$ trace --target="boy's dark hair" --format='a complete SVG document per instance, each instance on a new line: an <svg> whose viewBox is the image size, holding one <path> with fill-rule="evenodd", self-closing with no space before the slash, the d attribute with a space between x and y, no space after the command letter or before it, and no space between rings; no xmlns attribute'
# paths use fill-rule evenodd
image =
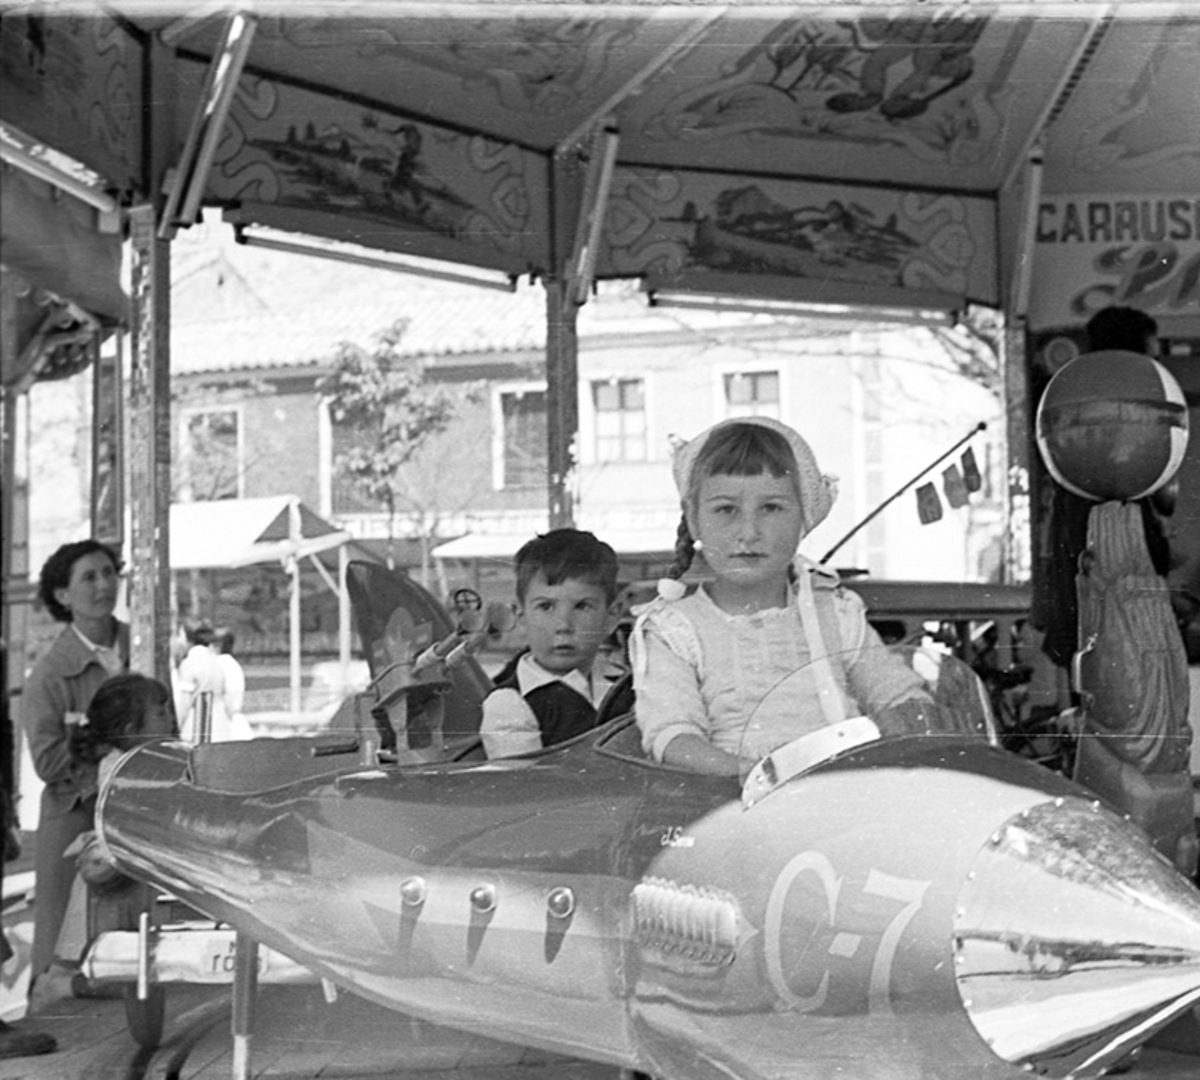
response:
<svg viewBox="0 0 1200 1080"><path fill-rule="evenodd" d="M169 689L157 679L133 672L111 676L100 685L86 710L87 724L70 725L70 753L75 760L95 765L111 749L125 750L140 744L139 726L149 705L170 705L172 701Z"/></svg>
<svg viewBox="0 0 1200 1080"><path fill-rule="evenodd" d="M1111 306L1099 311L1089 319L1085 327L1089 350L1094 351L1114 349L1126 350L1143 354L1147 352L1149 340L1158 336L1158 325L1154 318L1142 311L1131 307Z"/></svg>
<svg viewBox="0 0 1200 1080"><path fill-rule="evenodd" d="M56 591L69 586L73 566L80 558L95 552L101 552L108 556L115 571L120 572L123 563L112 547L96 539L89 538L60 546L44 563L40 573L38 592L39 598L53 619L59 622L70 623L73 618L71 611L58 602L54 595Z"/></svg>
<svg viewBox="0 0 1200 1080"><path fill-rule="evenodd" d="M569 579L579 579L599 587L604 591L607 603L611 604L617 595L618 560L613 548L590 532L569 528L562 528L538 535L520 548L515 558L517 599L523 605L531 579L540 571L551 586Z"/></svg>

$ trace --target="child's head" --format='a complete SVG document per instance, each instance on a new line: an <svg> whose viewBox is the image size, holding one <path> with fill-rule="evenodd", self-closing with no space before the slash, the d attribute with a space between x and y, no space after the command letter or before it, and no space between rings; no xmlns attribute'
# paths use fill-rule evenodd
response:
<svg viewBox="0 0 1200 1080"><path fill-rule="evenodd" d="M548 670L563 673L576 668L589 669L608 630L609 613L617 594L617 558L612 548L589 532L572 529L557 529L528 541L516 555L517 596L528 643L534 659Z"/></svg>
<svg viewBox="0 0 1200 1080"><path fill-rule="evenodd" d="M1089 351L1117 349L1152 355L1158 351L1158 323L1153 317L1137 309L1118 306L1110 306L1100 310L1089 319L1085 329Z"/></svg>
<svg viewBox="0 0 1200 1080"><path fill-rule="evenodd" d="M680 525L673 576L681 576L690 565L693 553L695 529L703 486L715 478L766 478L765 484L798 503L800 518L800 536L807 534L828 515L835 496L835 487L831 478L821 473L811 448L794 429L769 417L749 417L720 422L677 449L673 463L674 478L680 494L683 516ZM772 481L787 480L786 485L771 485ZM737 490L738 484L724 484L731 490Z"/></svg>
<svg viewBox="0 0 1200 1080"><path fill-rule="evenodd" d="M152 738L169 737L178 734L170 692L166 686L157 680L137 673L125 673L110 677L100 685L86 711L87 724L75 725L71 731L71 753L78 760L95 764L111 750L128 750Z"/></svg>
<svg viewBox="0 0 1200 1080"><path fill-rule="evenodd" d="M536 536L521 547L515 558L517 600L520 606L524 606L530 583L539 571L548 585L557 585L568 579L579 580L595 586L602 590L605 606L614 602L617 592L618 561L613 548L590 532L569 528L561 528Z"/></svg>
<svg viewBox="0 0 1200 1080"><path fill-rule="evenodd" d="M187 639L190 645L194 646L198 645L208 647L213 645L217 637L216 633L211 625L204 623L186 628Z"/></svg>

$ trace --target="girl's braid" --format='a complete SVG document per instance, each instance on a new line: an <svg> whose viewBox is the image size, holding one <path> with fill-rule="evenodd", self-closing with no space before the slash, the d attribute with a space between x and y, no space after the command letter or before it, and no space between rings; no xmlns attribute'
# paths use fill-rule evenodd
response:
<svg viewBox="0 0 1200 1080"><path fill-rule="evenodd" d="M674 551L674 560L668 571L668 577L676 580L682 578L690 567L694 557L694 540L691 534L685 515L681 515L676 536Z"/></svg>

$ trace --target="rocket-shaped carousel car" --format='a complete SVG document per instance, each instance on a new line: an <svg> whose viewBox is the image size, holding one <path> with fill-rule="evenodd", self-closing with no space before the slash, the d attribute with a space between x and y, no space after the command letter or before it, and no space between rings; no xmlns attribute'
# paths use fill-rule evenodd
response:
<svg viewBox="0 0 1200 1080"><path fill-rule="evenodd" d="M332 981L386 1007L448 1026L679 1080L877 1078L905 1080L1098 1075L1193 1006L1200 995L1200 894L1130 825L1075 785L994 745L975 676L950 658L924 659L930 702L913 734L879 736L891 726L869 709L840 729L826 728L772 754L743 781L696 776L647 760L633 716L616 716L568 744L524 757L490 762L447 742L444 760L407 760L402 740L395 762L364 761L355 741L332 735L198 746L163 742L123 757L100 796L99 833L116 864ZM796 692L801 671L778 692Z"/></svg>

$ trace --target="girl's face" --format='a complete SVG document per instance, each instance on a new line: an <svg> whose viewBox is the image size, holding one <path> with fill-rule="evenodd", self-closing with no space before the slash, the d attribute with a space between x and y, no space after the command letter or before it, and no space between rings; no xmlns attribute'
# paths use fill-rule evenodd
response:
<svg viewBox="0 0 1200 1080"><path fill-rule="evenodd" d="M140 730L138 734L143 739L175 736L176 732L173 710L168 702L153 702L147 704Z"/></svg>
<svg viewBox="0 0 1200 1080"><path fill-rule="evenodd" d="M717 475L705 477L700 484L694 510L689 519L689 526L694 537L701 541L704 558L714 575L728 583L747 588L769 586L787 579L787 569L797 550L802 534L802 511L795 485L790 477L776 477L764 473L754 476Z"/></svg>
<svg viewBox="0 0 1200 1080"><path fill-rule="evenodd" d="M93 551L82 556L72 564L68 585L55 591L55 599L71 612L74 619L85 621L99 621L112 617L118 597L120 577L110 558L102 551Z"/></svg>

